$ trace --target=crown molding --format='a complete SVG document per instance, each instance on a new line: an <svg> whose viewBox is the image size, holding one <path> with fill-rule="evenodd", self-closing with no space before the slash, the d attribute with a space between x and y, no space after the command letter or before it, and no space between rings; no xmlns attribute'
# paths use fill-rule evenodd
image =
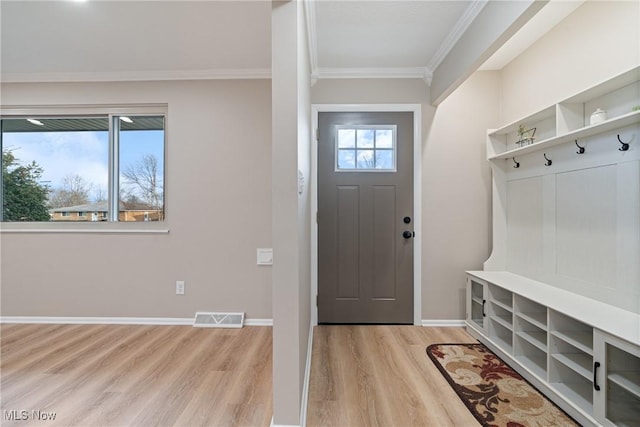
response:
<svg viewBox="0 0 640 427"><path fill-rule="evenodd" d="M467 30L471 24L487 4L488 0L474 0L467 8L463 14L452 28L441 44L439 48L430 60L427 66L427 68L433 71L437 68L452 49L461 37Z"/></svg>
<svg viewBox="0 0 640 427"><path fill-rule="evenodd" d="M271 79L271 69L211 69L209 70L181 70L157 71L76 72L34 73L1 73L1 83L25 83L66 82L109 82L187 80L254 79Z"/></svg>
<svg viewBox="0 0 640 427"><path fill-rule="evenodd" d="M323 79L415 79L422 79L430 86L432 75L432 71L425 67L390 67L388 68L318 68L312 75L312 80Z"/></svg>
<svg viewBox="0 0 640 427"><path fill-rule="evenodd" d="M315 1L305 0L303 4L305 13L306 22L307 38L309 57L309 62L312 78L311 85L315 84L317 80L312 77L318 72L317 45L316 14Z"/></svg>

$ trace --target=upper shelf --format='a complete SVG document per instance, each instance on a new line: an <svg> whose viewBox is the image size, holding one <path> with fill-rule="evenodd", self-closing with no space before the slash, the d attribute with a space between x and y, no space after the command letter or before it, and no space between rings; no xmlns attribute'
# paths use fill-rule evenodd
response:
<svg viewBox="0 0 640 427"><path fill-rule="evenodd" d="M603 82L589 88L500 128L489 131L487 153L489 160L505 159L526 154L626 126L640 122L640 111L636 109L640 106L640 65ZM604 110L609 119L596 124L590 124L592 115L598 109ZM535 143L519 147L517 142L528 137L535 138ZM528 131L523 136L521 129Z"/></svg>
<svg viewBox="0 0 640 427"><path fill-rule="evenodd" d="M506 159L526 154L565 143L574 140L583 138L600 133L630 125L636 123L640 123L640 111L635 111L624 115L613 118L601 123L584 127L567 133L540 141L533 144L506 151L500 154L488 157L489 160Z"/></svg>

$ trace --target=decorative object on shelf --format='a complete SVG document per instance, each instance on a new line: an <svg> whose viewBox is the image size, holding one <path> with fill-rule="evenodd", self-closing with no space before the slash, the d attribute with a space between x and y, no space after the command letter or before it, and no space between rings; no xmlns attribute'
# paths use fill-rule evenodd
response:
<svg viewBox="0 0 640 427"><path fill-rule="evenodd" d="M545 152L543 155L546 160L545 165L546 166L551 166L552 164L552 160L548 158L547 157Z"/></svg>
<svg viewBox="0 0 640 427"><path fill-rule="evenodd" d="M515 157L512 158L514 164L513 168L518 168L520 167L520 163L516 161Z"/></svg>
<svg viewBox="0 0 640 427"><path fill-rule="evenodd" d="M524 124L520 124L517 132L519 139L515 144L519 147L523 147L528 145L533 144L535 138L534 137L536 130L535 126L534 128L526 129Z"/></svg>
<svg viewBox="0 0 640 427"><path fill-rule="evenodd" d="M629 149L629 143L626 143L622 141L619 134L617 136L618 141L620 142L621 146L619 149L619 151L628 151Z"/></svg>
<svg viewBox="0 0 640 427"><path fill-rule="evenodd" d="M580 150L575 153L579 154L584 154L585 152L585 147L579 145L577 139L575 140L575 144L579 149Z"/></svg>
<svg viewBox="0 0 640 427"><path fill-rule="evenodd" d="M591 114L590 119L590 125L601 123L607 120L607 113L606 111L599 108L598 108Z"/></svg>
<svg viewBox="0 0 640 427"><path fill-rule="evenodd" d="M632 107L632 112L640 111L640 105L635 105L637 106Z"/></svg>

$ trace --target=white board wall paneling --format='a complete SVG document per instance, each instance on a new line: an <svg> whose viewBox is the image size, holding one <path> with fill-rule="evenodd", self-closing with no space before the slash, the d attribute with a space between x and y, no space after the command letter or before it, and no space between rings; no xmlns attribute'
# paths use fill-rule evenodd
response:
<svg viewBox="0 0 640 427"><path fill-rule="evenodd" d="M539 277L542 271L543 237L543 193L542 176L510 181L507 185L507 270L529 277Z"/></svg>
<svg viewBox="0 0 640 427"><path fill-rule="evenodd" d="M636 124L624 128L595 135L577 142L586 149L585 154L578 154L579 148L571 142L528 154L516 159L521 166L515 169L513 159L493 160L494 188L494 245L492 255L485 264L485 270L505 270L528 277L635 312L640 311L640 126ZM617 135L632 145L628 151L619 151L620 145ZM552 159L553 165L546 167L543 154Z"/></svg>
<svg viewBox="0 0 640 427"><path fill-rule="evenodd" d="M507 239L507 161L492 162L492 171L493 175L492 184L492 221L493 245L490 256L485 262L483 266L484 270L489 271L503 271L507 269L507 261L506 257Z"/></svg>
<svg viewBox="0 0 640 427"><path fill-rule="evenodd" d="M618 164L617 170L617 250L617 290L633 312L640 313L640 160Z"/></svg>
<svg viewBox="0 0 640 427"><path fill-rule="evenodd" d="M616 217L617 203L617 165L611 165L560 173L556 175L557 208L556 213L557 237L557 274L589 283L591 286L612 287L616 281L617 225Z"/></svg>
<svg viewBox="0 0 640 427"><path fill-rule="evenodd" d="M556 219L557 205L557 195L556 174L547 174L542 177L543 193L543 228L542 232L543 244L543 259L542 272L537 279L543 282L549 282L553 283L553 277L557 269L557 223Z"/></svg>

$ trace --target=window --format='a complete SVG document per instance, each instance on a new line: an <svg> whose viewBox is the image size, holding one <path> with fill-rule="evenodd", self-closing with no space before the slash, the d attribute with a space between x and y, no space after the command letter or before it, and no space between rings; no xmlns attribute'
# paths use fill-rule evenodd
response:
<svg viewBox="0 0 640 427"><path fill-rule="evenodd" d="M139 116L134 118L124 117L119 117L119 179L121 211L119 217L119 221L162 221L164 217L163 201L164 197L163 186L164 164L164 125L162 117L152 116Z"/></svg>
<svg viewBox="0 0 640 427"><path fill-rule="evenodd" d="M383 171L387 172L396 170L396 125L387 126L338 126L336 138L336 171Z"/></svg>
<svg viewBox="0 0 640 427"><path fill-rule="evenodd" d="M164 157L165 145L164 114L140 114L129 109L124 113L103 112L99 114L75 115L9 115L1 117L2 183L2 221L88 221L88 213L92 211L91 221L114 221L164 221Z"/></svg>

